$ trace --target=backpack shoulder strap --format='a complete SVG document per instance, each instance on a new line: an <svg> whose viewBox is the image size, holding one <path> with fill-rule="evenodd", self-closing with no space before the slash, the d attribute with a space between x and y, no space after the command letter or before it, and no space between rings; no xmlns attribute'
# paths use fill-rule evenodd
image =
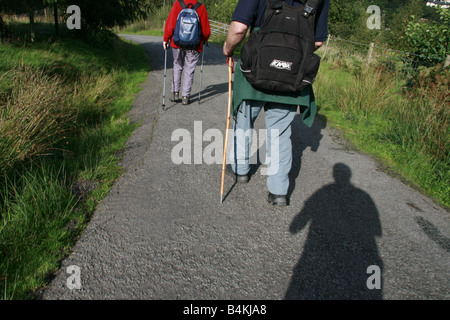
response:
<svg viewBox="0 0 450 320"><path fill-rule="evenodd" d="M282 0L268 0L268 4L267 9L269 9L269 8L273 10L280 10L282 7Z"/></svg>
<svg viewBox="0 0 450 320"><path fill-rule="evenodd" d="M299 0L300 3L304 4L304 9L302 14L306 17L315 13L316 9L321 5L322 0ZM268 9L275 10L275 11L283 9L282 8L282 0L268 0L267 10Z"/></svg>
<svg viewBox="0 0 450 320"><path fill-rule="evenodd" d="M198 10L198 9L202 4L202 2L201 4L198 0L196 4L195 4L193 9L196 11Z"/></svg>
<svg viewBox="0 0 450 320"><path fill-rule="evenodd" d="M187 7L187 6L184 1L185 0L178 0L179 3L182 9L188 8Z"/></svg>
<svg viewBox="0 0 450 320"><path fill-rule="evenodd" d="M178 0L182 9L189 8L191 8L195 10L196 12L197 10L197 9L203 4L198 1L197 1L195 5L190 4L188 5L185 4L184 0Z"/></svg>

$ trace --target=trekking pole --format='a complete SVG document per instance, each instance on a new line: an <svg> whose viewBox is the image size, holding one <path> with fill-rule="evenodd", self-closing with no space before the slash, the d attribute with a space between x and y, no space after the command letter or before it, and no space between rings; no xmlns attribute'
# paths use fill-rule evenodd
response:
<svg viewBox="0 0 450 320"><path fill-rule="evenodd" d="M234 71L234 62L232 58L233 57L228 57L227 60L229 80L228 83L228 97L227 120L224 146L223 157L222 169L221 186L221 203L223 202L224 184L225 173L226 163L226 158L228 139L228 134L230 123L231 114L232 94L232 74Z"/></svg>
<svg viewBox="0 0 450 320"><path fill-rule="evenodd" d="M164 68L164 77L163 94L162 107L164 111L165 106L165 102L166 86L166 80L167 62L167 48L165 48L164 51L165 51Z"/></svg>
<svg viewBox="0 0 450 320"><path fill-rule="evenodd" d="M204 58L205 46L203 46L202 54L201 69L200 80L199 97L199 105L201 102L201 93L202 83L203 67Z"/></svg>

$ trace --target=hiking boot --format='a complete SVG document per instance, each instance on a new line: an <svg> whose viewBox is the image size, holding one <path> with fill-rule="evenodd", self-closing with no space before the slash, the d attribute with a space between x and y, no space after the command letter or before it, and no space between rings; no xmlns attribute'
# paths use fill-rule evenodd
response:
<svg viewBox="0 0 450 320"><path fill-rule="evenodd" d="M249 179L248 175L247 174L243 175L241 175L234 173L230 164L229 163L226 167L226 173L231 176L235 178L238 183L248 183Z"/></svg>
<svg viewBox="0 0 450 320"><path fill-rule="evenodd" d="M286 206L287 204L287 200L285 195L276 195L269 192L268 195L268 200L267 198L268 203L269 203L275 206Z"/></svg>
<svg viewBox="0 0 450 320"><path fill-rule="evenodd" d="M189 97L185 96L183 96L182 99L182 104L184 105L188 105L190 101Z"/></svg>
<svg viewBox="0 0 450 320"><path fill-rule="evenodd" d="M179 102L180 100L179 96L179 92L173 92L173 97L172 102Z"/></svg>

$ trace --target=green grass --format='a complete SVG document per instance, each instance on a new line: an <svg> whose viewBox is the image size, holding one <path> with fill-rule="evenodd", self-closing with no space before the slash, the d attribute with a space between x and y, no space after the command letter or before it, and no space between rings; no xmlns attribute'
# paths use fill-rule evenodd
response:
<svg viewBox="0 0 450 320"><path fill-rule="evenodd" d="M136 21L129 24L125 27L119 28L115 28L114 33L122 33L140 35L159 36L163 36L164 30L165 21L169 15L172 5L168 5L160 8L155 8L155 11L152 16L145 20Z"/></svg>
<svg viewBox="0 0 450 320"><path fill-rule="evenodd" d="M406 93L403 87L405 79L386 71L382 66L351 68L335 61L322 61L322 62L319 74L314 85L320 114L326 117L330 125L340 128L348 139L361 151L374 156L391 173L402 179L407 183L431 197L438 203L445 207L450 207L450 149L449 120L450 112L444 98L448 95L448 86L437 90L440 94L433 95L431 91L423 86Z"/></svg>
<svg viewBox="0 0 450 320"><path fill-rule="evenodd" d="M98 42L95 47L75 38L64 37L55 41L48 41L42 36L32 44L20 41L0 45L0 143L2 150L0 157L0 299L34 299L48 283L49 275L58 269L61 259L67 255L86 225L100 200L106 196L114 182L121 174L118 155L136 126L130 124L125 114L130 108L141 83L145 81L149 70L148 58L141 47L116 38Z"/></svg>
<svg viewBox="0 0 450 320"><path fill-rule="evenodd" d="M5 178L2 192L5 198L3 203L1 232L2 278L2 299L23 299L32 297L31 293L44 285L49 272L57 269L59 259L68 253L69 247L77 233L79 214L76 209L77 199L67 188L70 183L64 168L56 168L40 162L37 167L22 171L15 182ZM68 226L72 220L76 223L73 227Z"/></svg>

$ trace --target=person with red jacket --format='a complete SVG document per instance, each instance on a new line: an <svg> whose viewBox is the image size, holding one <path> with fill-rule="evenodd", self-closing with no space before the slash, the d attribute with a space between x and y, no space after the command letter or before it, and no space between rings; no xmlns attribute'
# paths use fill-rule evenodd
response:
<svg viewBox="0 0 450 320"><path fill-rule="evenodd" d="M181 76L184 69L184 74L182 90L182 104L185 105L189 104L189 99L194 78L194 73L200 54L203 50L203 44L207 42L211 33L208 15L206 8L202 3L199 8L198 6L197 13L200 19L201 31L201 40L197 47L193 50L185 49L178 47L172 40L178 16L182 9L180 1L182 1L187 5L192 4L193 7L197 2L197 0L175 0L165 25L163 41L163 47L166 51L170 46L172 47L173 59L174 63L173 68L173 76L172 87L173 97L172 101L178 102L179 101L181 85Z"/></svg>

